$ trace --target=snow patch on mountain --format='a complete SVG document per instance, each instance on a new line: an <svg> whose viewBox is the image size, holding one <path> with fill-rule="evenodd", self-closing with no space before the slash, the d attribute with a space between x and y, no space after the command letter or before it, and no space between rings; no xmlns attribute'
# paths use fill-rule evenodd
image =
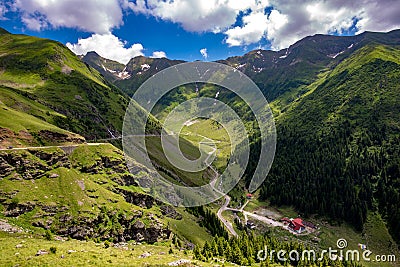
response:
<svg viewBox="0 0 400 267"><path fill-rule="evenodd" d="M121 79L128 79L132 76L129 74L130 73L126 71L127 68L126 65L122 72L119 72L117 76Z"/></svg>
<svg viewBox="0 0 400 267"><path fill-rule="evenodd" d="M288 49L286 49L286 53L278 58L283 59L287 57L290 53L289 51L288 53Z"/></svg>
<svg viewBox="0 0 400 267"><path fill-rule="evenodd" d="M144 65L141 65L141 69L142 71L146 71L150 69L150 65L146 64L142 64Z"/></svg>
<svg viewBox="0 0 400 267"><path fill-rule="evenodd" d="M339 53L327 55L329 57L334 59L338 56L346 52L346 50L342 50L344 51L340 51ZM354 44L351 44L351 45L346 48L349 49L353 48Z"/></svg>
<svg viewBox="0 0 400 267"><path fill-rule="evenodd" d="M236 69L240 69L244 68L247 64L246 62L245 64L243 64L236 66Z"/></svg>
<svg viewBox="0 0 400 267"><path fill-rule="evenodd" d="M253 66L253 71L257 73L263 72L262 71L266 68L262 68Z"/></svg>

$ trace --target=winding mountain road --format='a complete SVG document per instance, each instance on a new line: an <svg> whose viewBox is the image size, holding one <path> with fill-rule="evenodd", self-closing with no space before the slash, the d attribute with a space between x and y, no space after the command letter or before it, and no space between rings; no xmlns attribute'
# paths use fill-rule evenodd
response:
<svg viewBox="0 0 400 267"><path fill-rule="evenodd" d="M228 230L233 236L237 237L238 235L234 229L231 223L225 219L222 215L222 212L228 209L229 208L227 208L230 202L231 198L227 195L225 195L224 198L225 198L225 202L222 207L218 210L217 215L221 222L225 225Z"/></svg>
<svg viewBox="0 0 400 267"><path fill-rule="evenodd" d="M217 181L217 179L219 175L217 171L210 165L210 169L214 172L214 177L210 184L213 189L214 190L218 193L224 196L225 201L224 203L219 209L217 213L217 215L219 219L225 226L228 230L233 236L237 237L238 235L234 229L231 223L222 216L222 214L225 210L229 209L228 206L231 200L231 198L226 194L225 194L218 189L217 189L215 185ZM215 150L210 153L211 154L215 152L217 150L214 148Z"/></svg>
<svg viewBox="0 0 400 267"><path fill-rule="evenodd" d="M70 148L76 148L76 147L88 145L89 146L98 146L107 144L109 143L85 143L83 144L76 144L57 146L42 146L24 147L20 147L4 148L0 148L0 151L9 150L13 151L16 150L23 150L36 149L40 149L59 148L63 149Z"/></svg>

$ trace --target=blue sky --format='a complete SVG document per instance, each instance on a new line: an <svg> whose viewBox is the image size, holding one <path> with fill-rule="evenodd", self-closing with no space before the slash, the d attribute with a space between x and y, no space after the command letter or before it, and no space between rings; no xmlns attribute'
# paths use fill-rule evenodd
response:
<svg viewBox="0 0 400 267"><path fill-rule="evenodd" d="M341 35L351 35L366 31L389 31L400 27L398 12L400 8L400 1L392 0L356 0L352 1L338 0L325 1L321 0L282 0L172 0L168 1L158 0L57 0L5 0L0 3L0 26L13 33L22 33L56 40L65 44L78 55L94 50L104 57L126 63L134 56L141 55L193 61L198 60L212 61L246 53L257 48L279 50L287 47L303 37L317 33Z"/></svg>

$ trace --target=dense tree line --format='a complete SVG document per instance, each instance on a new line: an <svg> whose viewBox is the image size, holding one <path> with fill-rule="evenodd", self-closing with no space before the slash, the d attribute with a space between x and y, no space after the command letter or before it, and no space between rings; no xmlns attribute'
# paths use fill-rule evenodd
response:
<svg viewBox="0 0 400 267"><path fill-rule="evenodd" d="M270 264L278 264L286 266L289 264L292 266L342 266L350 267L362 266L353 262L342 260L331 260L326 253L322 258L320 252L315 252L315 258L313 254L309 257L307 253L302 257L304 251L310 249L299 243L290 242L280 242L278 239L266 236L256 235L248 235L245 233L237 238L233 238L215 237L211 242L207 242L202 246L196 246L193 251L195 260L209 261L216 258L225 260L240 265L251 265L255 263L260 263L260 266L270 266ZM277 254L281 250L285 251L285 254Z"/></svg>
<svg viewBox="0 0 400 267"><path fill-rule="evenodd" d="M203 206L198 206L200 207L195 207L187 208L186 210L195 216L202 219L199 221L200 226L204 227L209 230L212 235L221 237L228 238L228 234L224 226L221 222L218 217L214 212Z"/></svg>
<svg viewBox="0 0 400 267"><path fill-rule="evenodd" d="M261 198L270 200L274 205L292 205L306 216L312 214L326 215L336 221L346 221L354 225L356 229L361 230L366 219L369 210L378 211L383 215L395 240L400 243L400 152L399 121L400 99L398 79L400 72L397 63L376 60L362 66L357 72L350 73L345 71L326 81L295 110L277 124L277 151L272 168L261 190ZM259 160L257 153L251 153L250 162ZM246 170L247 184L251 177L252 167ZM255 147L261 145L256 141Z"/></svg>

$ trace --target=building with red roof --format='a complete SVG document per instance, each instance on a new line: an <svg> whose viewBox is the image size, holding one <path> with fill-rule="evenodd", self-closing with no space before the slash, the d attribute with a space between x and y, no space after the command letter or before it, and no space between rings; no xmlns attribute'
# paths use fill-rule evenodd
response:
<svg viewBox="0 0 400 267"><path fill-rule="evenodd" d="M288 227L295 232L299 234L305 231L306 229L301 218L297 218L295 219L291 219L289 224Z"/></svg>

